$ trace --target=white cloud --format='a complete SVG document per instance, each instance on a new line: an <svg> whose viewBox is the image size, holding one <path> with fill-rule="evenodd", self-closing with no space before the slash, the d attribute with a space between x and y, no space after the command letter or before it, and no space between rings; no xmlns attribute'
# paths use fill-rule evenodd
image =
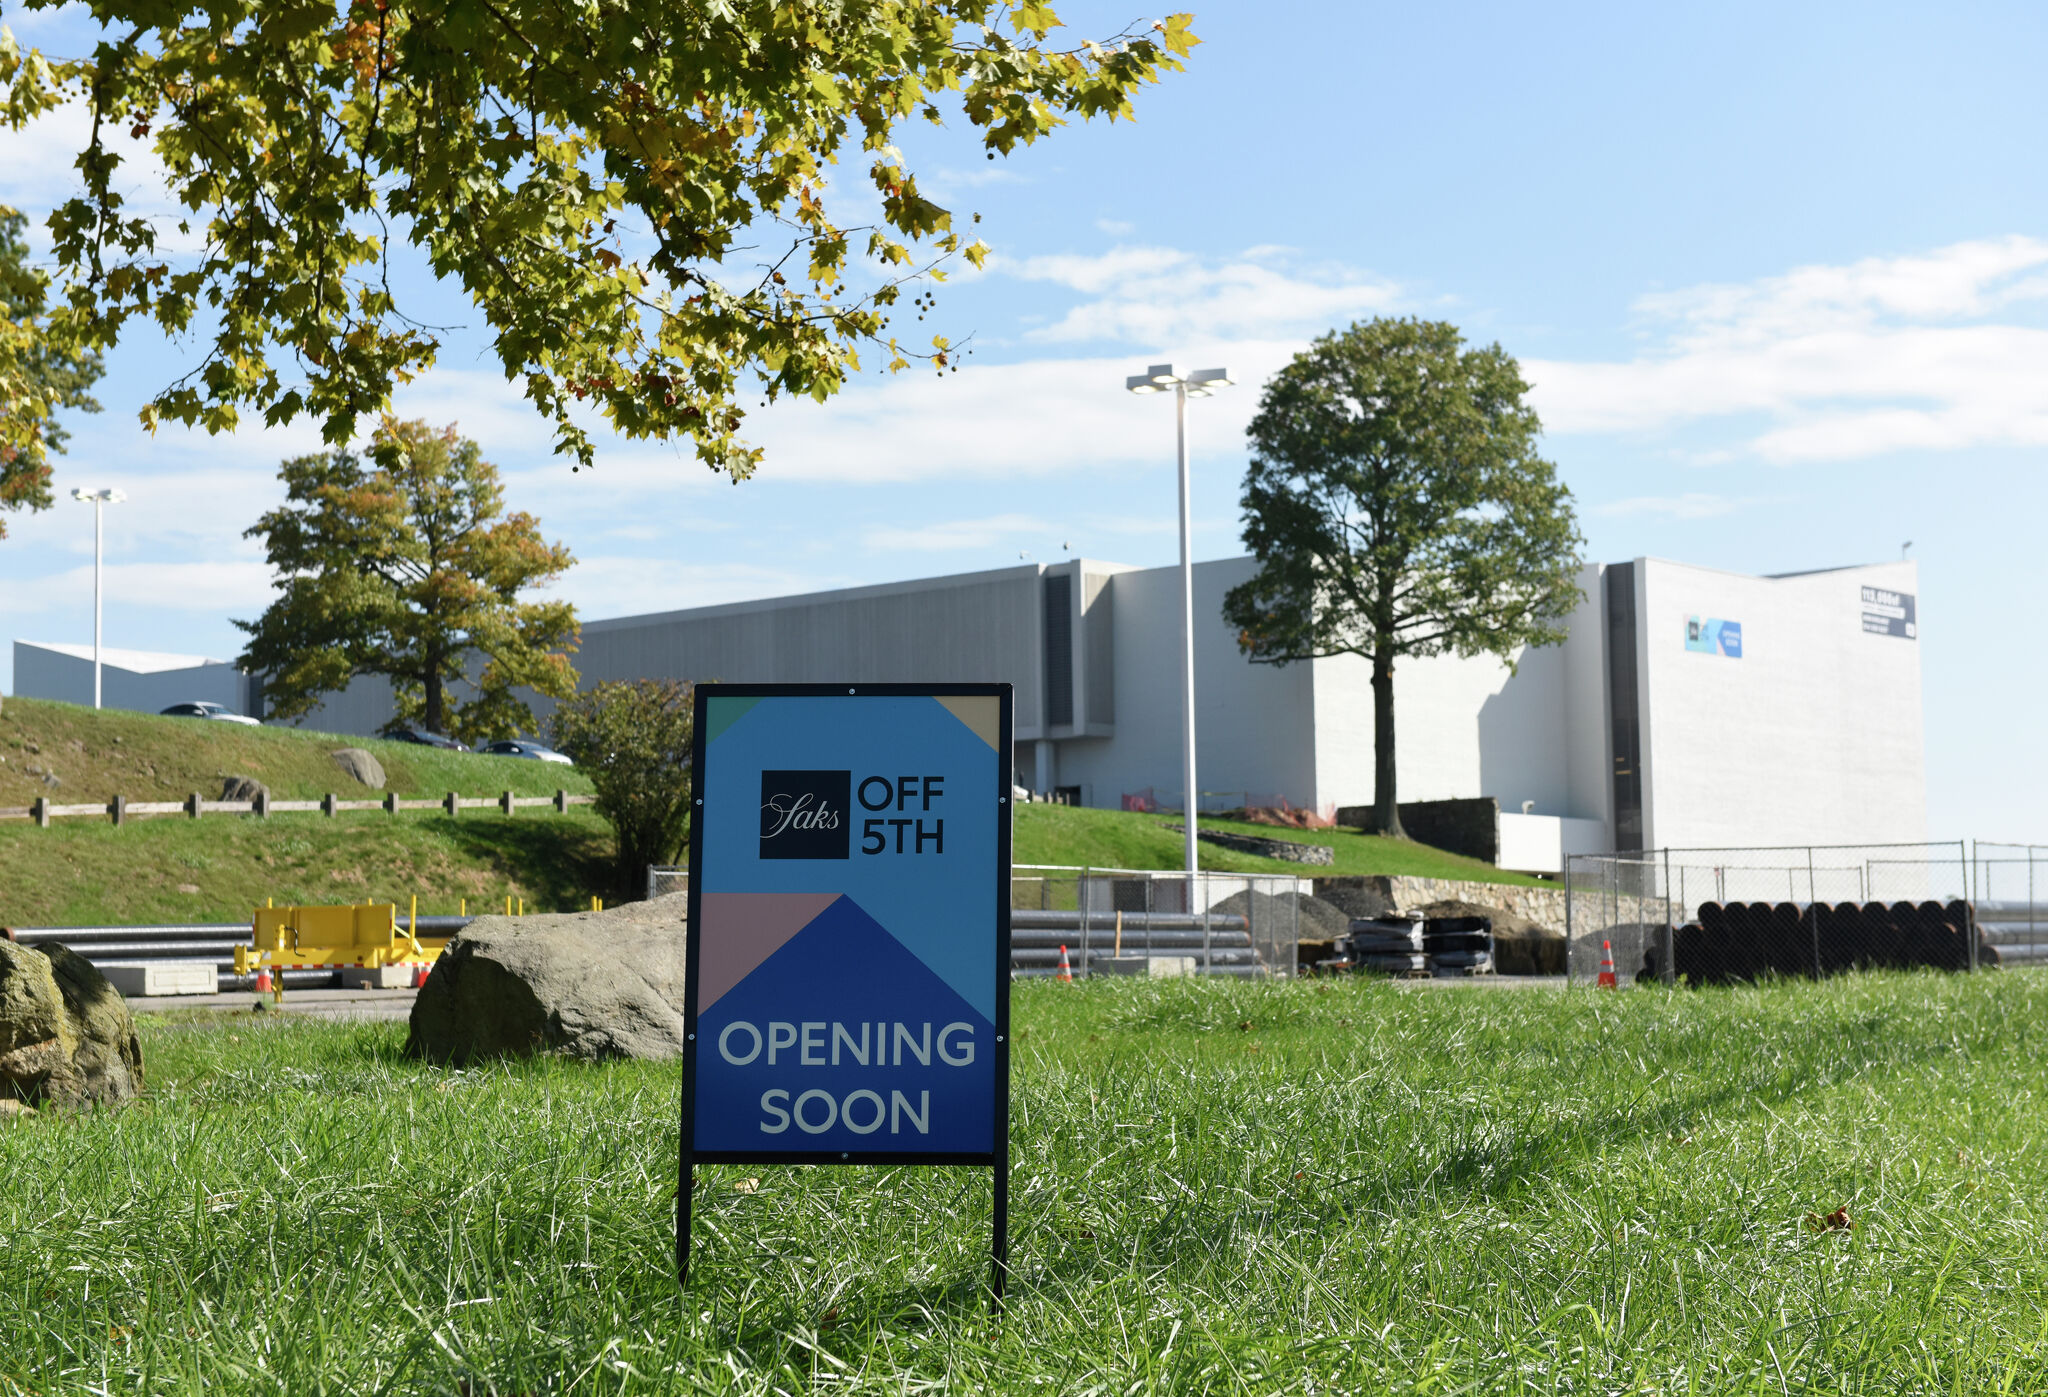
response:
<svg viewBox="0 0 2048 1397"><path fill-rule="evenodd" d="M1750 499L1699 492L1690 492L1673 496L1645 496L1612 501L1594 508L1592 512L1597 515L1612 517L1650 516L1686 520L1706 519L1730 514L1756 501Z"/></svg>
<svg viewBox="0 0 2048 1397"><path fill-rule="evenodd" d="M1648 352L1628 362L1525 361L1547 428L1558 433L1650 432L1704 419L1752 416L1766 419L1761 427L1748 426L1747 449L1772 461L1855 459L1895 450L2048 444L2048 328L2019 322L2048 300L2048 240L2013 237L1954 245L1920 256L1868 260L1841 267L1810 267L1743 286L1706 286L1643 298L1638 307L1658 340Z"/></svg>
<svg viewBox="0 0 2048 1397"><path fill-rule="evenodd" d="M1233 258L1211 259L1174 248L1123 246L1098 255L1049 255L992 263L998 271L1018 279L1050 283L1092 298L1068 310L1056 323L1030 331L1026 338L1048 342L1117 341L1155 347L1195 340L1266 339L1282 335L1318 333L1342 321L1387 310L1400 296L1391 282L1369 279L1349 268L1324 266L1292 267L1284 248L1260 247Z"/></svg>
<svg viewBox="0 0 2048 1397"><path fill-rule="evenodd" d="M1114 237L1127 237L1136 232L1136 225L1130 222L1105 218L1096 220L1095 226L1100 231Z"/></svg>
<svg viewBox="0 0 2048 1397"><path fill-rule="evenodd" d="M270 572L262 561L108 563L104 569L104 601L110 607L147 608L253 617L270 599ZM94 568L87 564L44 576L11 581L1 614L25 615L90 608Z"/></svg>
<svg viewBox="0 0 2048 1397"><path fill-rule="evenodd" d="M1019 514L1006 514L982 518L946 521L915 527L895 527L871 529L863 535L863 542L871 549L893 551L943 551L988 549L1007 542L1015 542L1019 536L1041 537L1054 527L1034 516Z"/></svg>
<svg viewBox="0 0 2048 1397"><path fill-rule="evenodd" d="M32 247L48 250L43 221L50 210L84 189L75 163L92 138L92 119L89 104L76 98L45 113L18 131L8 131L0 145L0 203L12 205L30 216ZM168 193L166 171L148 139L131 137L125 124L103 122L100 134L103 149L121 158L112 185L124 198L123 216L151 218L156 228L159 254L189 253L203 246L203 224L180 234L177 223L193 216Z"/></svg>
<svg viewBox="0 0 2048 1397"><path fill-rule="evenodd" d="M1171 461L1173 417L1164 399L1135 397L1124 391L1124 378L1145 366L1145 353L1113 358L1044 359L997 366L973 364L942 377L919 371L858 382L826 404L784 403L750 418L743 433L767 450L764 478L858 482L1017 478ZM1224 344L1203 340L1187 350L1188 367L1225 362L1242 386L1190 407L1192 451L1238 451L1257 400L1256 386L1301 347L1297 341L1255 341Z"/></svg>

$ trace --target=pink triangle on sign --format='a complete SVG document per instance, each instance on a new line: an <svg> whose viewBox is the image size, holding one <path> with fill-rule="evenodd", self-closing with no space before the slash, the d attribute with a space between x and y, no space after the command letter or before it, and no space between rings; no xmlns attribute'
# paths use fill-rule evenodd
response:
<svg viewBox="0 0 2048 1397"><path fill-rule="evenodd" d="M701 900L702 925L698 939L698 1011L703 1013L839 898L839 893L766 894L704 893Z"/></svg>

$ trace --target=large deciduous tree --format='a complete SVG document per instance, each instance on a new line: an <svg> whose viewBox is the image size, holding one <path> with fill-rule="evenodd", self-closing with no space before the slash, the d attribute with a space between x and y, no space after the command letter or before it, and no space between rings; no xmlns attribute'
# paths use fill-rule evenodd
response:
<svg viewBox="0 0 2048 1397"><path fill-rule="evenodd" d="M47 276L29 263L29 249L23 237L27 219L14 209L0 205L0 538L6 537L5 511L48 508L52 502L50 453L62 453L68 434L54 415L60 408L97 412L100 406L87 391L103 372L100 357L69 345L49 313Z"/></svg>
<svg viewBox="0 0 2048 1397"><path fill-rule="evenodd" d="M1224 613L1252 660L1277 664L1347 654L1369 659L1374 703L1375 771L1374 824L1379 833L1402 835L1397 796L1394 679L1397 658L1445 653L1498 656L1512 666L1523 647L1560 643L1569 611L1578 602L1579 538L1568 490L1536 449L1540 426L1515 360L1496 345L1467 349L1457 329L1448 323L1381 318L1321 337L1267 384L1248 434L1253 453L1242 492L1243 539L1260 564L1256 575L1227 594Z"/></svg>
<svg viewBox="0 0 2048 1397"><path fill-rule="evenodd" d="M454 0L422 8L393 0L219 0L204 6L95 0L102 38L91 56L56 62L0 33L0 128L19 127L65 100L90 108L92 138L78 161L84 189L50 218L70 304L90 345L106 347L136 318L211 340L205 364L158 394L143 414L224 429L252 410L273 424L309 411L337 448L355 439L357 418L382 411L392 386L434 362L438 332L405 312L391 260L405 246L478 306L503 370L553 423L558 448L589 464L593 446L575 406L592 403L625 436L689 437L709 465L743 478L760 457L739 440L741 391L830 397L869 347L895 369L918 357L944 371L957 351L943 336L914 350L891 333L892 312L912 283L955 252L978 264L984 252L923 192L893 138L905 122L961 120L993 160L1079 116L1129 117L1134 93L1180 63L1196 41L1183 14L1096 41L1052 43L1059 20L1041 0L836 0ZM147 140L187 218L175 236L122 201L133 175L111 132Z"/></svg>
<svg viewBox="0 0 2048 1397"><path fill-rule="evenodd" d="M550 717L550 738L594 783L596 812L613 826L616 841L615 896L638 897L649 866L672 863L682 850L689 829L692 740L694 725L693 686L676 681L648 680L603 682L560 705Z"/></svg>
<svg viewBox="0 0 2048 1397"><path fill-rule="evenodd" d="M533 715L516 688L558 698L573 694L578 679L569 659L579 635L570 604L521 596L561 575L574 561L564 545L547 543L530 513L506 513L498 469L454 429L386 419L372 437L368 459L342 450L290 459L281 466L288 503L267 513L245 536L263 539L280 594L256 621L234 623L251 637L240 663L264 678L266 710L277 717L298 717L358 676L381 675L391 680L398 707L390 728L415 725L470 741L508 737L532 729Z"/></svg>

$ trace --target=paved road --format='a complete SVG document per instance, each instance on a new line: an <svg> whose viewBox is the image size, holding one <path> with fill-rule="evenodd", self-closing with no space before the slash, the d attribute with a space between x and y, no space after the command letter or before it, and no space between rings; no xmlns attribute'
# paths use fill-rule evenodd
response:
<svg viewBox="0 0 2048 1397"><path fill-rule="evenodd" d="M274 1008L285 1013L334 1020L377 1019L407 1019L417 992L413 990L353 990L315 989L287 991L282 1005L272 1006L268 995L261 996L269 1013ZM142 1013L197 1009L250 1013L259 995L245 991L228 994L136 997L129 1001L132 1012Z"/></svg>

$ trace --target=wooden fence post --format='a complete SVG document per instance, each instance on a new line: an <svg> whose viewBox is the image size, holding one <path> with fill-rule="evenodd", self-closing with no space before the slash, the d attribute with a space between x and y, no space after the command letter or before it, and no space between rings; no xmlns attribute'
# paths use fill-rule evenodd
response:
<svg viewBox="0 0 2048 1397"><path fill-rule="evenodd" d="M258 790L253 799L253 812L258 818L267 819L270 813L269 807L270 801L268 790L264 788Z"/></svg>
<svg viewBox="0 0 2048 1397"><path fill-rule="evenodd" d="M40 827L48 828L50 821L48 797L38 796L33 803L35 823Z"/></svg>
<svg viewBox="0 0 2048 1397"><path fill-rule="evenodd" d="M394 816L398 813L398 797L395 791L387 792L384 801L384 809L387 814Z"/></svg>
<svg viewBox="0 0 2048 1397"><path fill-rule="evenodd" d="M447 815L451 818L457 818L459 811L459 798L456 792L451 791L446 794L444 805Z"/></svg>
<svg viewBox="0 0 2048 1397"><path fill-rule="evenodd" d="M554 799L555 808L558 814L565 814L567 807L567 790L558 788Z"/></svg>
<svg viewBox="0 0 2048 1397"><path fill-rule="evenodd" d="M123 795L115 794L109 804L108 809L113 824L118 827L124 823L126 801Z"/></svg>
<svg viewBox="0 0 2048 1397"><path fill-rule="evenodd" d="M324 794L322 799L321 808L323 815L332 818L336 813L336 797L334 793L330 792Z"/></svg>
<svg viewBox="0 0 2048 1397"><path fill-rule="evenodd" d="M202 813L202 793L194 792L187 797L186 806L188 817L195 819L200 818Z"/></svg>
<svg viewBox="0 0 2048 1397"><path fill-rule="evenodd" d="M502 793L500 800L500 807L503 814L510 817L515 811L513 791L507 790Z"/></svg>

